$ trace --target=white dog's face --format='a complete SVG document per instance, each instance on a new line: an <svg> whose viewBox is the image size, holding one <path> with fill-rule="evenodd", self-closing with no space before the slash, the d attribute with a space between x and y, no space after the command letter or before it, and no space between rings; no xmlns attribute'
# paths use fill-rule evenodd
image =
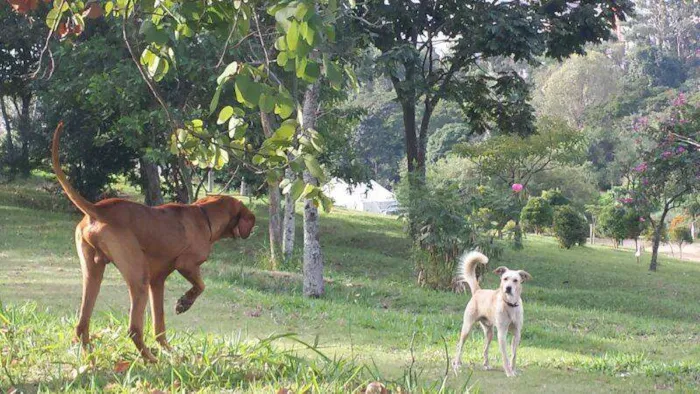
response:
<svg viewBox="0 0 700 394"><path fill-rule="evenodd" d="M508 269L507 267L502 266L493 271L493 272L501 277L500 285L499 288L507 301L515 303L520 299L522 288L522 283L532 279L531 275L525 271L521 270L516 271Z"/></svg>

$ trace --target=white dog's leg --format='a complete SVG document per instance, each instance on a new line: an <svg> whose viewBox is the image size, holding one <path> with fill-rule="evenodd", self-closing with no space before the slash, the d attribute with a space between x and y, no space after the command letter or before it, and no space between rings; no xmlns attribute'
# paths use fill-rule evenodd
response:
<svg viewBox="0 0 700 394"><path fill-rule="evenodd" d="M485 342L483 355L484 357L484 363L483 365L485 369L490 369L488 354L490 344L493 338L493 326L488 326L483 323L480 323L483 331L484 332Z"/></svg>
<svg viewBox="0 0 700 394"><path fill-rule="evenodd" d="M521 332L520 328L516 327L514 331L512 340L511 345L512 356L510 365L512 373L515 374L516 372L516 358L517 348L519 345L521 337Z"/></svg>
<svg viewBox="0 0 700 394"><path fill-rule="evenodd" d="M505 372L508 377L512 377L514 375L511 369L507 352L507 327L499 327L497 333L498 337L498 341L503 361L503 367Z"/></svg>
<svg viewBox="0 0 700 394"><path fill-rule="evenodd" d="M465 314L463 324L456 350L455 357L452 364L456 372L461 364L463 345L471 330L473 323L474 323L466 313Z"/></svg>

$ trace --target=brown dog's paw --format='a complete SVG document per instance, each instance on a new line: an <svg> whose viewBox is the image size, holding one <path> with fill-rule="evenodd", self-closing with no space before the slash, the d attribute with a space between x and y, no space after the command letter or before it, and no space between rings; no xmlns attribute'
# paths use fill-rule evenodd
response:
<svg viewBox="0 0 700 394"><path fill-rule="evenodd" d="M176 314L180 314L185 312L190 309L190 308L193 304L193 302L185 297L181 297L177 302L175 308L175 310Z"/></svg>

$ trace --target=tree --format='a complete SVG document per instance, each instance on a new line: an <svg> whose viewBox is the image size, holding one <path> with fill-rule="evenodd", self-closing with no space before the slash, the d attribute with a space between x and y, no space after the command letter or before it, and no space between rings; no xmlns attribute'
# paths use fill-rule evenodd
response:
<svg viewBox="0 0 700 394"><path fill-rule="evenodd" d="M553 217L553 209L549 202L544 197L530 197L520 213L520 221L527 227L534 228L536 234L541 234L543 227L551 226Z"/></svg>
<svg viewBox="0 0 700 394"><path fill-rule="evenodd" d="M13 10L9 3L3 1L0 5L0 59L0 104L7 132L5 143L6 156L5 161L9 161L12 174L16 171L23 176L28 176L31 169L30 160L30 149L32 126L31 115L35 92L33 86L31 76L36 70L36 64L41 56L41 47L48 31L44 23L33 23ZM46 15L47 7L41 2L33 2L25 8L28 12L31 8L41 19ZM16 118L14 122L10 122L9 112L7 108L7 102L12 104ZM19 139L17 145L13 139L13 130L17 131Z"/></svg>
<svg viewBox="0 0 700 394"><path fill-rule="evenodd" d="M683 244L692 244L693 240L690 229L686 222L686 218L681 216L677 216L671 223L669 227L669 232L670 240L678 244L679 248L679 256L682 260L682 250Z"/></svg>
<svg viewBox="0 0 700 394"><path fill-rule="evenodd" d="M556 208L553 218L553 229L561 247L568 249L577 244L582 247L585 244L588 232L586 220L584 216L568 205L564 205Z"/></svg>
<svg viewBox="0 0 700 394"><path fill-rule="evenodd" d="M502 194L513 195L510 191L511 187L517 184L525 190L535 175L549 169L557 163L572 163L578 161L582 155L583 139L580 133L567 125L565 121L556 119L542 118L537 123L538 133L527 137L523 137L516 135L506 135L493 137L474 145L462 144L455 146L454 151L474 163L482 177L496 181ZM519 241L519 214L523 201L519 193L516 198L510 198L520 207L516 210L509 209L510 215L509 219L515 221L516 225L515 229L516 235L514 239L517 248Z"/></svg>
<svg viewBox="0 0 700 394"><path fill-rule="evenodd" d="M681 206L686 198L700 191L700 149L687 140L697 140L700 127L700 108L686 105L684 95L676 99L669 118L657 125L650 125L638 129L636 134L641 141L637 148L642 161L633 170L630 175L629 195L623 202L636 206L641 212L648 212L646 218L653 228L652 254L649 271L656 271L659 245L666 218L670 211ZM657 211L662 212L658 218L650 213Z"/></svg>
<svg viewBox="0 0 700 394"><path fill-rule="evenodd" d="M222 169L231 159L266 175L269 185L276 185L288 167L299 175L305 172L318 180L325 175L316 157L322 149L318 132L312 129L303 129L304 119L291 116L303 114L297 95L308 86L313 86L321 77L339 91L355 80L352 70L344 65L340 56L329 50L335 38L335 23L339 19L339 11L348 9L336 2L320 3L313 1L274 1L267 4L250 4L243 2L208 2L168 1L156 3L136 0L120 0L105 3L104 14L121 22L122 35L133 62L153 96L163 109L171 129L171 151L180 153L200 168ZM179 44L190 39L203 40L210 36L220 38L225 44L221 58L223 62L232 39L238 40L237 45L248 44L254 54L262 54L261 59L242 57L230 62L216 80L216 89L208 109L202 109L200 116L185 120L167 104L162 93L162 83L171 68L177 67ZM80 36L84 25L83 14L100 5L90 4L86 10L82 2L65 0L55 4L46 19L48 25L64 37ZM329 210L331 202L314 182L306 182L299 176L288 189L296 198L304 198ZM263 123L269 115L271 132L259 147L254 147L245 139L249 125L256 113ZM146 44L139 57L128 39L128 28L136 21L140 22L139 30L144 36ZM15 0L24 13L28 1ZM216 127L226 124L225 131Z"/></svg>
<svg viewBox="0 0 700 394"><path fill-rule="evenodd" d="M540 71L543 75L542 81L537 84L538 88L533 97L534 106L539 114L556 114L565 119L572 125L578 128L583 126L587 111L607 102L619 92L620 82L622 71L614 62L598 51L590 51L586 56L573 56L562 63L550 66L553 70Z"/></svg>
<svg viewBox="0 0 700 394"><path fill-rule="evenodd" d="M406 159L409 174L416 173L418 183L424 178L429 125L434 110L441 100L455 101L465 110L471 130L478 132L495 130L526 135L534 131L534 123L527 85L521 76L512 71L485 72L479 67L485 60L497 57L511 57L516 61L534 61L540 55L561 59L573 53L583 53L585 44L608 39L616 19L625 20L626 14L632 10L632 3L628 1L614 2L594 1L583 6L564 2L554 3L455 1L431 0L388 2L382 0L368 0L357 7L354 17L373 45L381 51L379 62L386 75L390 78L403 114ZM419 105L423 114L417 119Z"/></svg>

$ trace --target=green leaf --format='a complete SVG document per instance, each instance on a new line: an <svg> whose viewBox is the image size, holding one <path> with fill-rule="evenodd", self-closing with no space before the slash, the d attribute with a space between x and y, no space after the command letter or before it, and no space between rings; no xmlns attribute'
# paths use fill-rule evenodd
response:
<svg viewBox="0 0 700 394"><path fill-rule="evenodd" d="M318 188L311 184L306 184L303 189L302 194L301 192L300 198L312 198L316 195L318 194Z"/></svg>
<svg viewBox="0 0 700 394"><path fill-rule="evenodd" d="M235 62L230 63L219 76L217 79L217 84L220 85L226 81L231 77L237 73L239 69L239 65L238 62L234 61Z"/></svg>
<svg viewBox="0 0 700 394"><path fill-rule="evenodd" d="M297 21L291 21L289 28L286 35L286 41L288 48L292 51L296 51L298 45L299 39L299 25Z"/></svg>
<svg viewBox="0 0 700 394"><path fill-rule="evenodd" d="M261 111L267 113L269 113L273 111L275 107L276 102L275 97L267 94L262 93L260 97L259 106Z"/></svg>
<svg viewBox="0 0 700 394"><path fill-rule="evenodd" d="M222 88L221 89L221 85L219 85L216 90L212 98L209 108L209 113L212 114L214 113L218 105Z"/></svg>
<svg viewBox="0 0 700 394"><path fill-rule="evenodd" d="M112 13L114 7L114 3L111 1L110 1L105 4L104 9L105 15L108 16Z"/></svg>
<svg viewBox="0 0 700 394"><path fill-rule="evenodd" d="M219 115L217 120L217 124L221 125L229 120L233 114L233 107L229 106L225 106L219 113Z"/></svg>
<svg viewBox="0 0 700 394"><path fill-rule="evenodd" d="M235 87L236 97L239 102L253 109L259 103L261 92L261 88L260 84L252 80L252 78L247 75L240 75L236 78Z"/></svg>
<svg viewBox="0 0 700 394"><path fill-rule="evenodd" d="M304 190L304 183L302 179L301 178L297 178L294 182L290 184L289 192L287 193L291 194L293 201L298 201L301 195Z"/></svg>
<svg viewBox="0 0 700 394"><path fill-rule="evenodd" d="M290 94L287 90L280 86L279 93L275 106L275 114L279 115L283 119L289 118L294 111L295 103Z"/></svg>
<svg viewBox="0 0 700 394"><path fill-rule="evenodd" d="M324 212L329 213L331 212L333 206L333 202L329 197L324 194L320 195L321 202Z"/></svg>
<svg viewBox="0 0 700 394"><path fill-rule="evenodd" d="M310 46L313 46L316 31L310 26L308 22L303 22L301 25L301 35Z"/></svg>
<svg viewBox="0 0 700 394"><path fill-rule="evenodd" d="M328 56L324 56L323 61L325 75L328 79L335 90L339 90L342 88L343 78L340 68L336 63L330 60Z"/></svg>
<svg viewBox="0 0 700 394"><path fill-rule="evenodd" d="M277 63L280 67L284 67L287 63L289 59L287 53L288 52L280 52L278 55L277 59Z"/></svg>
<svg viewBox="0 0 700 394"><path fill-rule="evenodd" d="M281 140L291 140L295 133L297 128L297 124L296 120L292 119L287 119L289 120L284 121L281 125L275 132L271 138Z"/></svg>
<svg viewBox="0 0 700 394"><path fill-rule="evenodd" d="M318 162L314 156L308 155L304 157L304 162L311 175L317 179L321 182L325 179L325 175L321 167Z"/></svg>
<svg viewBox="0 0 700 394"><path fill-rule="evenodd" d="M320 75L320 67L318 63L313 61L309 61L306 66L304 72L304 80L308 82L312 82L316 81L319 77Z"/></svg>
<svg viewBox="0 0 700 394"><path fill-rule="evenodd" d="M63 12L59 9L57 7L52 9L48 12L48 13L46 17L46 23L49 28L52 29L56 28L61 17Z"/></svg>

